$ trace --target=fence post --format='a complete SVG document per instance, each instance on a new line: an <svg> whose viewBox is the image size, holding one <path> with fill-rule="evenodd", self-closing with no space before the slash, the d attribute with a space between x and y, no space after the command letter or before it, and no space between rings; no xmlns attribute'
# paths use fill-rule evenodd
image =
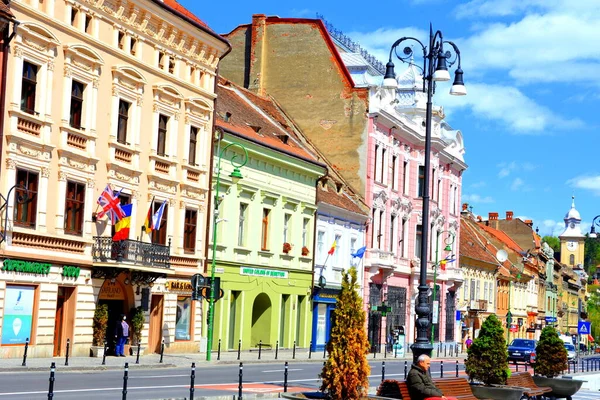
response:
<svg viewBox="0 0 600 400"><path fill-rule="evenodd" d="M374 344L373 349L373 357L375 360L376 356L376 347Z"/></svg>
<svg viewBox="0 0 600 400"><path fill-rule="evenodd" d="M528 372L528 364L526 361L524 368L525 368L525 372Z"/></svg>
<svg viewBox="0 0 600 400"><path fill-rule="evenodd" d="M161 347L160 358L159 363L163 363L163 359L165 344L164 337L162 340Z"/></svg>
<svg viewBox="0 0 600 400"><path fill-rule="evenodd" d="M126 361L124 368L123 385L122 396L122 400L126 400L127 395L127 391L128 371L128 364Z"/></svg>
<svg viewBox="0 0 600 400"><path fill-rule="evenodd" d="M262 340L260 340L259 343L258 359L259 361L261 358L262 344Z"/></svg>
<svg viewBox="0 0 600 400"><path fill-rule="evenodd" d="M288 363L286 360L284 368L284 386L283 391L286 392L287 392L288 386Z"/></svg>
<svg viewBox="0 0 600 400"><path fill-rule="evenodd" d="M311 359L312 351L312 341L310 341L309 346L309 352L308 359Z"/></svg>
<svg viewBox="0 0 600 400"><path fill-rule="evenodd" d="M278 356L279 342L277 339L276 343L275 358L276 361L278 359Z"/></svg>
<svg viewBox="0 0 600 400"><path fill-rule="evenodd" d="M239 362L241 355L241 348L242 342L240 338L238 344L238 350L237 359Z"/></svg>
<svg viewBox="0 0 600 400"><path fill-rule="evenodd" d="M388 358L387 357L388 342L386 340L384 354L384 359Z"/></svg>
<svg viewBox="0 0 600 400"><path fill-rule="evenodd" d="M383 361L382 364L382 376L381 381L383 382L385 379L385 361Z"/></svg>
<svg viewBox="0 0 600 400"><path fill-rule="evenodd" d="M243 364L244 363L240 362L239 367L239 376L238 395L238 400L242 400L242 395L243 385L242 380L243 382Z"/></svg>
<svg viewBox="0 0 600 400"><path fill-rule="evenodd" d="M459 362L460 361L456 360L456 377L460 376L459 375Z"/></svg>
<svg viewBox="0 0 600 400"><path fill-rule="evenodd" d="M296 342L294 339L293 346L293 350L292 359L295 359L296 349Z"/></svg>
<svg viewBox="0 0 600 400"><path fill-rule="evenodd" d="M397 357L398 346L394 346L393 349L394 347L394 358L398 358Z"/></svg>
<svg viewBox="0 0 600 400"><path fill-rule="evenodd" d="M138 341L137 350L136 360L135 364L139 364L140 353L141 349L141 341Z"/></svg>
<svg viewBox="0 0 600 400"><path fill-rule="evenodd" d="M106 357L108 348L108 344L106 340L104 342L104 350L103 354L102 365L105 365L106 363Z"/></svg>
<svg viewBox="0 0 600 400"><path fill-rule="evenodd" d="M324 360L326 358L327 350L327 345L325 342L323 352L323 356Z"/></svg>
<svg viewBox="0 0 600 400"><path fill-rule="evenodd" d="M444 365L442 360L440 363L440 377L443 378L444 376Z"/></svg>
<svg viewBox="0 0 600 400"><path fill-rule="evenodd" d="M221 339L219 339L218 342L217 356L217 360L220 360L221 348Z"/></svg>
<svg viewBox="0 0 600 400"><path fill-rule="evenodd" d="M66 347L65 365L66 366L68 366L69 355L70 345L70 340L71 339L67 338Z"/></svg>
<svg viewBox="0 0 600 400"><path fill-rule="evenodd" d="M404 364L404 378L406 381L408 370L407 365L407 361L405 361Z"/></svg>
<svg viewBox="0 0 600 400"><path fill-rule="evenodd" d="M53 392L54 388L55 376L55 362L52 362L51 365L50 370L49 387L48 396L48 400L54 399L53 398L54 394Z"/></svg>
<svg viewBox="0 0 600 400"><path fill-rule="evenodd" d="M448 356L447 355L447 346L448 345L444 344L444 357Z"/></svg>
<svg viewBox="0 0 600 400"><path fill-rule="evenodd" d="M29 338L26 338L26 341L24 351L22 366L26 366L27 352L28 352Z"/></svg>
<svg viewBox="0 0 600 400"><path fill-rule="evenodd" d="M191 365L190 387L190 400L192 400L194 399L194 395L195 387L194 389L195 377L195 364L194 361Z"/></svg>
<svg viewBox="0 0 600 400"><path fill-rule="evenodd" d="M517 361L515 361L515 366L516 372L520 371L518 369L518 365L519 365Z"/></svg>

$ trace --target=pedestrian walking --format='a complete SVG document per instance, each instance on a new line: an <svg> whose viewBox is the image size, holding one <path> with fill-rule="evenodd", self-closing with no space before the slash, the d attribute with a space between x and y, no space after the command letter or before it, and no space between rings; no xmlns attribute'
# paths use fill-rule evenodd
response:
<svg viewBox="0 0 600 400"><path fill-rule="evenodd" d="M468 349L469 349L473 342L472 341L470 337L471 336L467 336L467 340L466 338L465 344L467 348Z"/></svg>
<svg viewBox="0 0 600 400"><path fill-rule="evenodd" d="M115 337L116 339L115 356L120 357L125 357L124 351L124 347L126 343L129 336L129 326L126 321L126 317L123 313L121 316L121 321L116 323Z"/></svg>

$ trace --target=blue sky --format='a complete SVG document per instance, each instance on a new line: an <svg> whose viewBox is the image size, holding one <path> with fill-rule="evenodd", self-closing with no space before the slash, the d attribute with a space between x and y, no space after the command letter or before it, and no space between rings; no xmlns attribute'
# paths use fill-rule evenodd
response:
<svg viewBox="0 0 600 400"><path fill-rule="evenodd" d="M466 150L465 158L469 166L463 177L463 200L473 205L473 212L487 218L488 212L497 211L502 218L506 210L512 210L517 217L533 220L542 235L560 233L564 224L562 219L571 206L571 196L575 195L576 206L582 215L584 232L589 230L591 221L600 211L600 150L598 114L600 109L600 45L598 41L598 28L600 24L600 0L474 0L470 1L426 0L382 1L371 3L360 1L318 1L286 2L269 0L231 1L223 9L224 3L180 0L181 4L197 15L218 33L227 33L238 25L251 22L251 14L260 13L285 17L315 18L317 13L385 63L391 44L402 36L416 36L426 43L429 23L444 33L445 39L454 41L461 51L465 82L468 92L466 97L450 97L445 87L439 88L434 99L435 104L444 106L450 124L463 132ZM402 70L397 60L396 72Z"/></svg>

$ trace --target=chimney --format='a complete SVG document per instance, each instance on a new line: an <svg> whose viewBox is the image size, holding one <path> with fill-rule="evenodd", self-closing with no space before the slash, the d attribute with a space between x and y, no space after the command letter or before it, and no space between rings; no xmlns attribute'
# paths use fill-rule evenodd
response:
<svg viewBox="0 0 600 400"><path fill-rule="evenodd" d="M513 220L513 215L514 215L513 211L506 211L506 220L509 221Z"/></svg>
<svg viewBox="0 0 600 400"><path fill-rule="evenodd" d="M488 226L490 226L495 229L498 229L498 215L500 215L496 212L489 212L488 219Z"/></svg>
<svg viewBox="0 0 600 400"><path fill-rule="evenodd" d="M266 20L267 18L265 14L253 14L252 19L251 34L249 46L250 54L245 57L250 58L245 62L249 62L248 83L248 89L249 89L255 92L260 96L264 96L265 92L263 82L262 70L266 64L266 60L264 60L266 42L265 44L266 31L267 27Z"/></svg>
<svg viewBox="0 0 600 400"><path fill-rule="evenodd" d="M465 212L468 210L468 203L463 203L462 206L462 211Z"/></svg>
<svg viewBox="0 0 600 400"><path fill-rule="evenodd" d="M533 221L531 220L525 220L524 223L530 227L531 229L533 225Z"/></svg>

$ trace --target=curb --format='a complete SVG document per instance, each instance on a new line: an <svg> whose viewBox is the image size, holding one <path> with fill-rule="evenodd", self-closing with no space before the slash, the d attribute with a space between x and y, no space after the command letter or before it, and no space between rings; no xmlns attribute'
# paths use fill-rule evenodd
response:
<svg viewBox="0 0 600 400"><path fill-rule="evenodd" d="M64 366L56 365L56 371L62 370L63 371L72 371L76 372L83 371L104 371L117 370L122 371L124 367L122 366L109 366L105 365L93 366ZM8 373L6 372L14 373L18 371L39 372L48 372L50 368L49 367L28 367L17 366L13 367L0 367L0 373ZM174 368L178 366L174 364L154 364L156 365L149 364L145 365L141 364L129 364L129 369L151 369Z"/></svg>

